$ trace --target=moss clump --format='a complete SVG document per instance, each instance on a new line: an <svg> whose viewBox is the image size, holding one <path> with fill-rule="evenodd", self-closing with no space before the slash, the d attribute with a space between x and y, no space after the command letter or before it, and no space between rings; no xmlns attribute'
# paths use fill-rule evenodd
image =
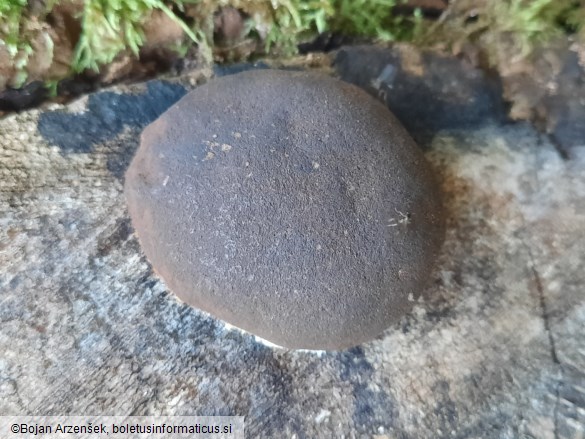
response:
<svg viewBox="0 0 585 439"><path fill-rule="evenodd" d="M485 51L491 64L495 65L500 62L523 58L555 37L564 34L582 32L585 19L585 1L563 0L487 0L479 4L477 2L463 1L455 6L445 15L446 19L431 27L424 35L425 42L441 40L452 45L460 45L465 42L472 42Z"/></svg>
<svg viewBox="0 0 585 439"><path fill-rule="evenodd" d="M265 43L266 51L268 51L273 47L279 48L286 53L292 53L296 51L296 46L302 37L306 37L312 34L325 32L328 28L328 22L334 14L334 10L330 0L311 0L305 1L297 0L295 1L282 1L276 2L277 6L274 11L269 31L266 36Z"/></svg>
<svg viewBox="0 0 585 439"><path fill-rule="evenodd" d="M43 9L39 11L30 11L27 0L0 0L0 63L6 64L6 60L2 56L1 51L4 50L11 62L11 67L14 72L14 77L12 81L17 86L21 85L26 81L27 75L26 68L30 58L34 51L32 41L42 32L42 24L46 14L52 7L56 0L47 0ZM45 42L44 49L52 52L53 43L51 39L43 35ZM0 66L0 71L8 66Z"/></svg>
<svg viewBox="0 0 585 439"><path fill-rule="evenodd" d="M27 44L26 40L21 37L21 31L23 18L27 4L27 0L0 0L0 29L2 36L2 41L9 54L14 57Z"/></svg>
<svg viewBox="0 0 585 439"><path fill-rule="evenodd" d="M418 8L412 16L397 15L393 13L393 8L406 1L402 0L335 0L335 6L336 14L332 21L331 27L336 31L347 35L366 36L386 41L405 40L411 40L417 34L422 23L422 17Z"/></svg>
<svg viewBox="0 0 585 439"><path fill-rule="evenodd" d="M248 36L253 35L261 41L266 52L282 54L291 54L295 52L298 43L328 30L384 40L396 39L404 33L405 23L392 17L392 8L397 4L395 0L274 0L177 0L173 1L149 0L72 0L80 5L79 19L81 30L70 65L73 72L78 72L88 69L98 70L100 66L112 62L119 53L127 51L137 54L145 41L144 26L153 10L161 10L181 26L188 39L208 53L213 45L213 16L220 8L229 6L240 10L247 18ZM31 51L30 36L26 29L29 22L43 20L55 5L66 0L53 0L43 3L43 11L36 17L29 9L27 0L0 0L0 43L4 45L14 62L19 62L24 68Z"/></svg>
<svg viewBox="0 0 585 439"><path fill-rule="evenodd" d="M270 29L266 37L266 45L267 51L274 47L287 54L295 53L298 43L305 39L313 37L317 34L329 31L351 36L372 38L380 41L412 40L422 22L420 12L417 8L412 16L394 15L394 8L407 0L278 0L270 3L276 6L271 17L264 17L263 23L269 23ZM254 10L252 6L242 8ZM258 2L248 2L252 4Z"/></svg>
<svg viewBox="0 0 585 439"><path fill-rule="evenodd" d="M508 48L505 55L524 56L556 35L563 33L575 33L585 37L585 0L463 0L451 3L438 22L429 23L417 9L413 14L397 13L396 7L404 4L406 0L46 0L42 3L23 0L0 0L0 61L3 48L12 62L10 68L20 77L10 83L22 83L27 74L27 64L36 50L33 40L43 33L45 39L44 48L52 48L51 34L43 31L49 27L46 20L54 6L67 3L76 5L80 13L75 17L81 29L69 64L71 72L78 72L88 69L98 70L100 66L112 62L122 51L137 54L145 42L144 28L154 10L162 11L182 28L186 39L180 49L184 52L193 43L209 59L214 45L214 15L223 8L230 7L239 10L245 18L245 38L258 41L266 54L293 54L299 43L326 31L387 41L391 40L414 41L420 44L430 44L439 41L448 44L460 44L466 41L477 43L495 59L502 56L499 48L502 44Z"/></svg>
<svg viewBox="0 0 585 439"><path fill-rule="evenodd" d="M72 61L72 70L79 71L90 69L98 70L100 65L110 63L121 51L128 50L137 55L145 40L143 25L152 11L157 9L161 10L180 25L188 36L196 43L201 43L200 39L193 30L170 9L166 4L159 0L86 0L84 4L83 13L81 18L82 30ZM181 7L184 3L178 1L177 5Z"/></svg>

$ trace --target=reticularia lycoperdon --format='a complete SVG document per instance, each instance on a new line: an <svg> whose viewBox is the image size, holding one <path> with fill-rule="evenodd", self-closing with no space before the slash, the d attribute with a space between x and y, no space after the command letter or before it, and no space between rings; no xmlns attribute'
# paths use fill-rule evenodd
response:
<svg viewBox="0 0 585 439"><path fill-rule="evenodd" d="M144 130L138 150L126 174L125 190L130 214L142 248L158 274L180 299L238 327L287 348L341 349L372 339L407 313L424 288L444 238L444 219L438 187L426 159L402 126L384 105L355 86L318 73L265 70L247 72L216 79L193 90Z"/></svg>

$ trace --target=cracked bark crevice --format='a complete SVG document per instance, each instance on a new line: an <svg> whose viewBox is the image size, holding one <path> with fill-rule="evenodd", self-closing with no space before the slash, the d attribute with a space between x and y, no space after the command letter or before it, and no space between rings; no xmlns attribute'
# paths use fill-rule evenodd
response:
<svg viewBox="0 0 585 439"><path fill-rule="evenodd" d="M535 261L530 251L529 253L531 264L531 270L539 297L540 308L545 330L547 332L550 348L551 358L554 364L561 365L557 355L555 340L551 330L548 309L546 301L545 294L541 279L536 268Z"/></svg>
<svg viewBox="0 0 585 439"><path fill-rule="evenodd" d="M555 439L559 439L559 424L560 392L564 375L563 368L558 356L555 339L551 327L549 312L545 291L539 272L538 272L535 258L531 248L526 239L521 240L526 249L530 262L530 269L535 285L538 296L539 304L544 328L548 337L549 349L552 363L558 369L558 374L556 382L554 386L554 396L555 400L553 412L553 431ZM539 169L537 149L534 149L533 155L534 161L534 181L539 193L542 189L538 171ZM547 140L551 141L555 151L563 161L567 160L568 156L562 148L554 142L550 136L546 136ZM528 230L526 219L522 214L522 220L524 231ZM543 135L539 135L537 142L539 148L543 143Z"/></svg>
<svg viewBox="0 0 585 439"><path fill-rule="evenodd" d="M551 328L548 307L541 278L536 268L536 264L530 247L525 243L530 259L530 268L539 297L539 301L543 323L548 338L551 357L552 362L559 370L560 375L557 380L554 391L555 403L553 412L554 434L554 439L559 439L560 437L558 432L560 399L560 391L563 376L562 365L558 358L555 340Z"/></svg>

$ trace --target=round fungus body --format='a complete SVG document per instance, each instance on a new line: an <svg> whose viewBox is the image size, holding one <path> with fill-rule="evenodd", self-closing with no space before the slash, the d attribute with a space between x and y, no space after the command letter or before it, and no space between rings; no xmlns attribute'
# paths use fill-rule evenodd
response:
<svg viewBox="0 0 585 439"><path fill-rule="evenodd" d="M444 238L444 221L438 188L424 157L404 129L384 105L353 85L317 73L265 70L248 72L213 80L191 92L145 129L138 150L126 174L125 192L132 221L144 252L159 275L179 298L225 321L283 347L311 349L341 349L372 339L410 310L424 288Z"/></svg>

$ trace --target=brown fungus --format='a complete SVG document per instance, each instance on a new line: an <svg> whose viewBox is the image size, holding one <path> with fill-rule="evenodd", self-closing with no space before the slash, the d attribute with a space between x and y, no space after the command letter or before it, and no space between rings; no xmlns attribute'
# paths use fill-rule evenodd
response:
<svg viewBox="0 0 585 439"><path fill-rule="evenodd" d="M444 238L444 222L438 187L421 152L387 108L355 86L317 73L266 70L241 73L211 81L191 92L144 130L139 148L126 175L125 191L132 221L146 256L172 291L184 301L271 342L288 348L341 349L373 338L411 309L414 300L420 296Z"/></svg>

